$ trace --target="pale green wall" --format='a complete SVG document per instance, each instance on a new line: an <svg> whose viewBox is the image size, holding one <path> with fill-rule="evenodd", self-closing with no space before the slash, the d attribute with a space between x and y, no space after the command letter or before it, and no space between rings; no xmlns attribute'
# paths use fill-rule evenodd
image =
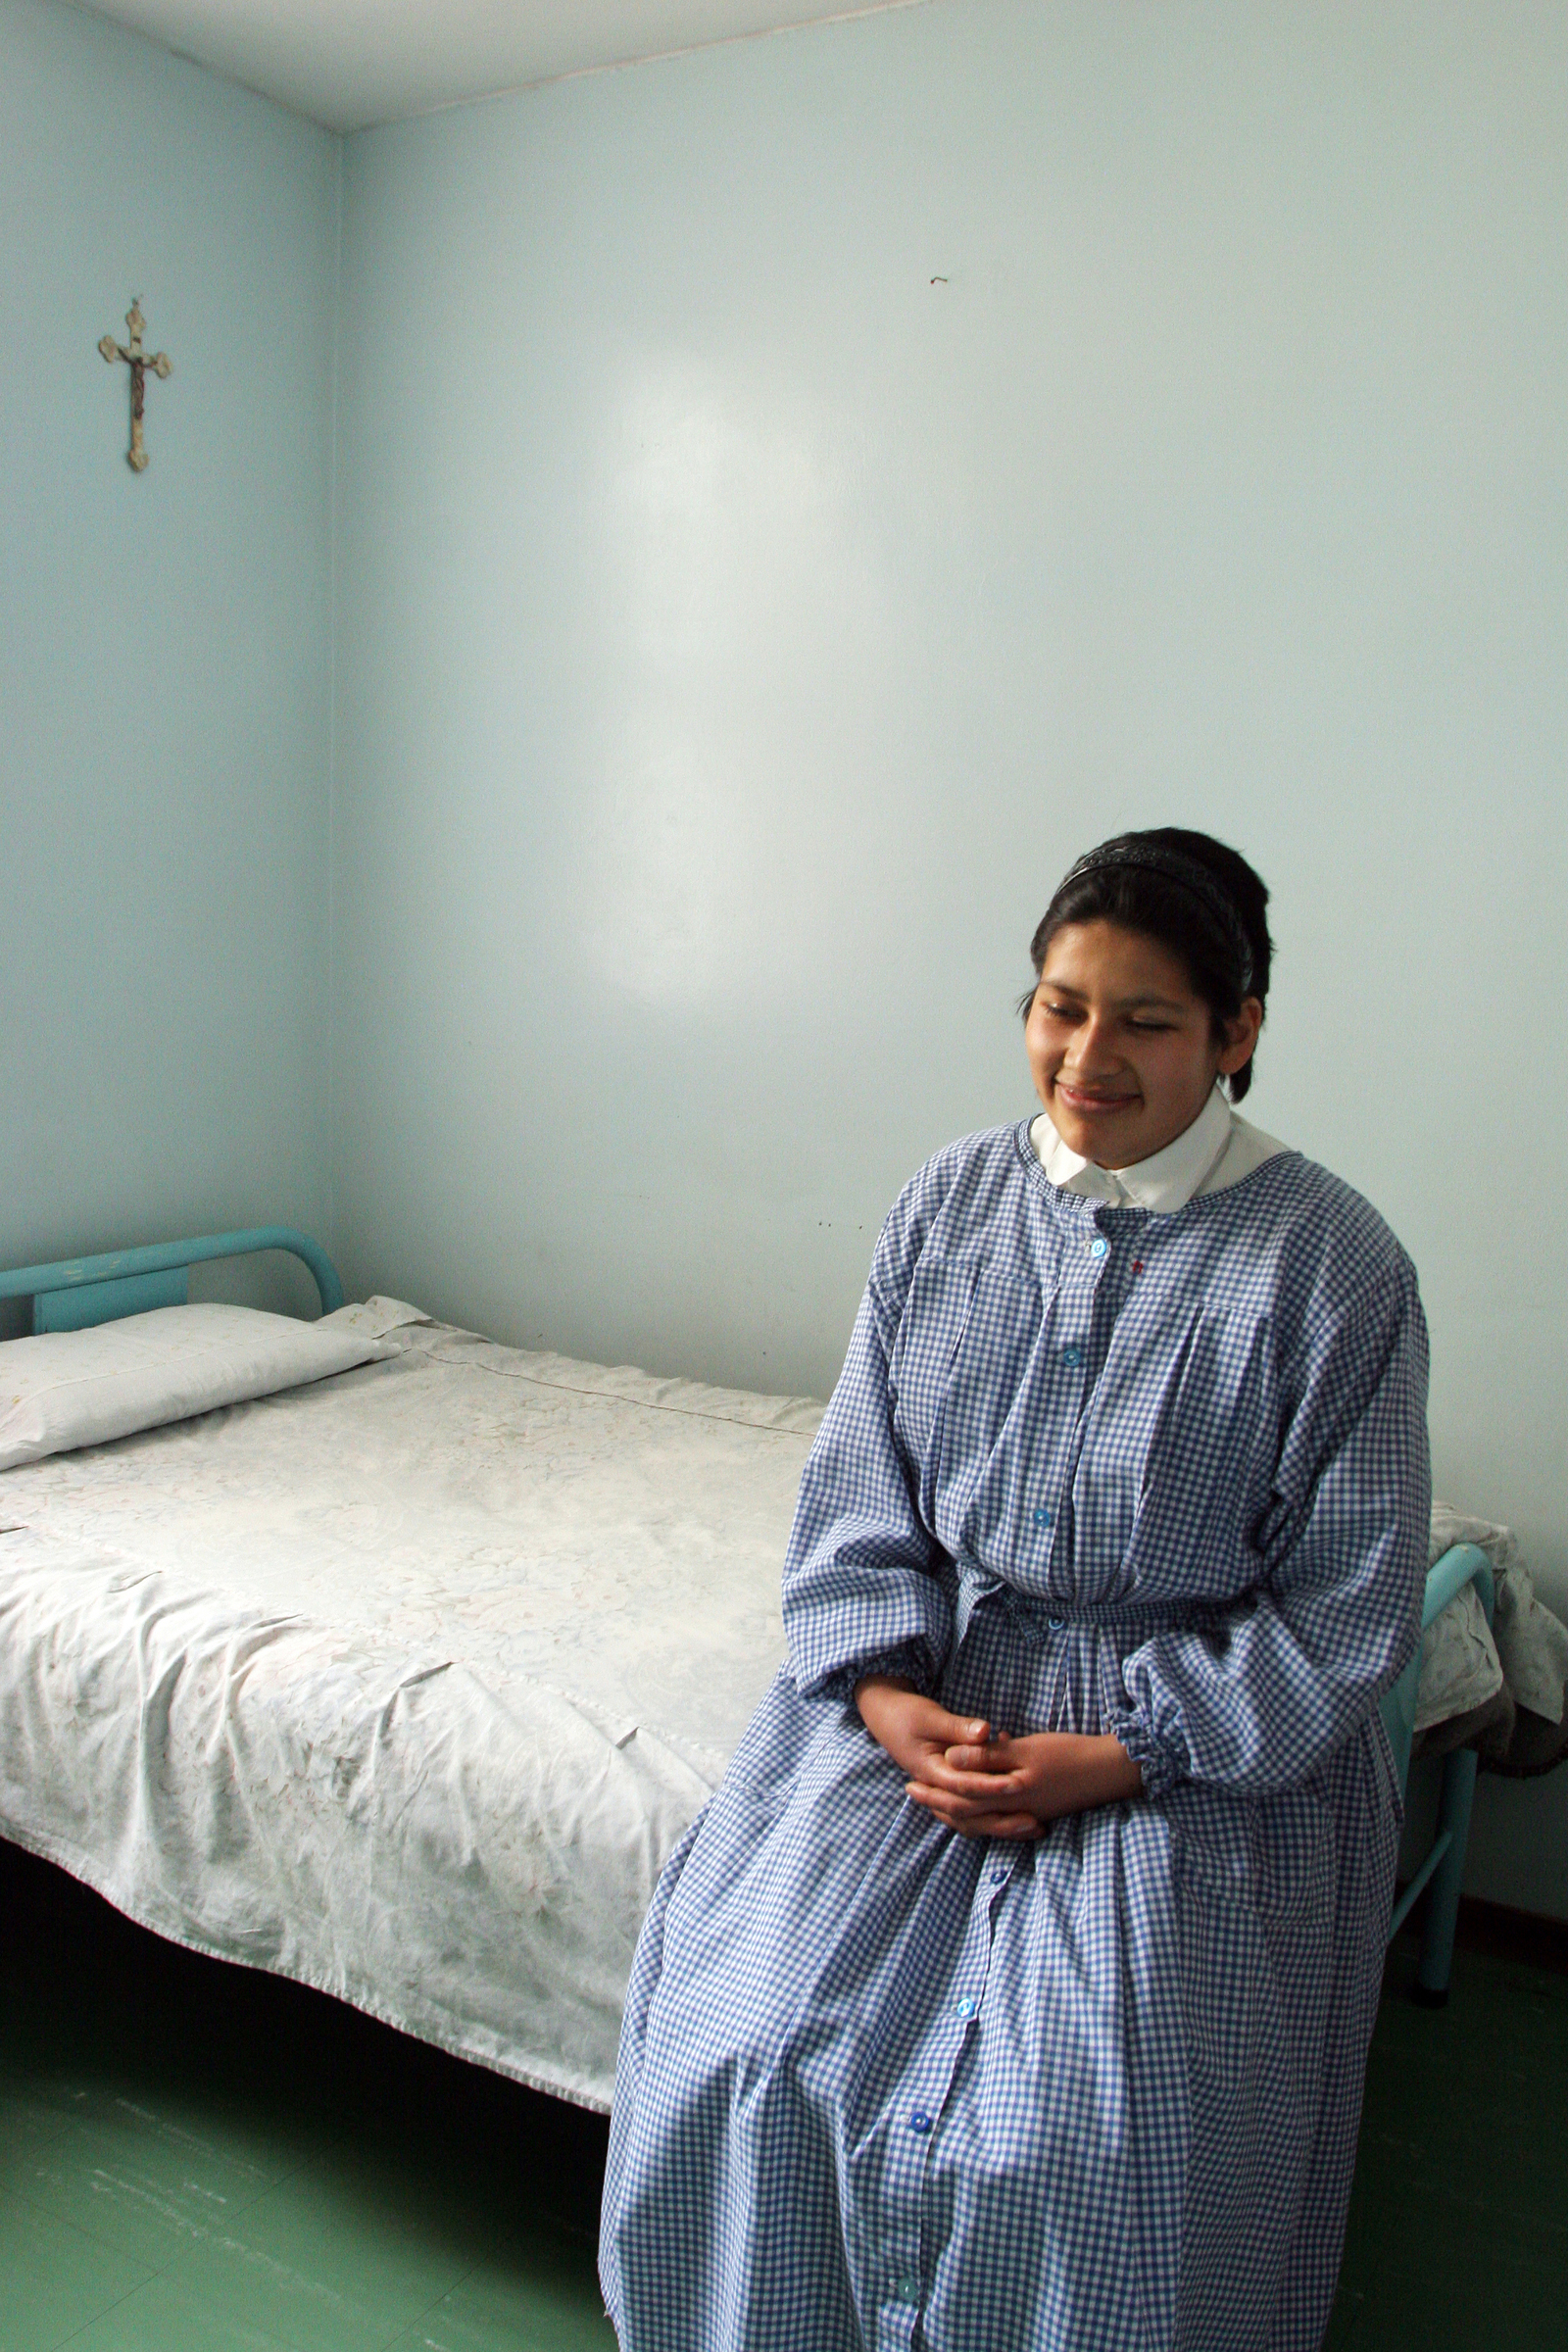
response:
<svg viewBox="0 0 1568 2352"><path fill-rule="evenodd" d="M104 22L64 7L0 0L0 858L7 911L0 927L0 1263L261 1220L329 1224L327 1111L330 393L339 142ZM147 473L127 469L128 371L97 356L136 293L175 373L147 391Z"/></svg>
<svg viewBox="0 0 1568 2352"><path fill-rule="evenodd" d="M951 1135L1029 1106L1011 1004L1035 916L1070 854L1120 825L1183 820L1235 839L1273 882L1280 956L1255 1114L1367 1191L1416 1254L1435 1324L1434 1430L1441 1491L1513 1522L1568 1609L1562 955L1565 690L1565 11L1531 0L1334 7L1303 0L958 0L563 85L357 137L347 144L343 267L334 1138L349 1270L500 1335L763 1386L824 1388L834 1375L880 1213L916 1162ZM1488 1891L1568 1913L1568 1775L1541 1788L1484 1790L1477 1872Z"/></svg>

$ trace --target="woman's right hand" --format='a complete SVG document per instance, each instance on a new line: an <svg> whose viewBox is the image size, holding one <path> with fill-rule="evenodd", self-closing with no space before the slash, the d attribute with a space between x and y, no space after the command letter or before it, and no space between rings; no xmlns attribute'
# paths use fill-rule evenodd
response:
<svg viewBox="0 0 1568 2352"><path fill-rule="evenodd" d="M950 1825L969 1835L990 1838L1032 1838L1040 1836L1042 1824L1029 1813L991 1809L992 1801L977 1794L984 1786L973 1771L961 1772L947 1761L948 1748L984 1746L990 1742L993 1729L984 1719L960 1718L918 1691L905 1679L889 1676L869 1676L856 1686L855 1702L867 1729L910 1782L946 1791L955 1801Z"/></svg>

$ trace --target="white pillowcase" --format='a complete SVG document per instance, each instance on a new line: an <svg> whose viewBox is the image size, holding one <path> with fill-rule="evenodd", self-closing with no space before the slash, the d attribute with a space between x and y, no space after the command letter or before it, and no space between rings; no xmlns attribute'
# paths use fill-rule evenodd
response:
<svg viewBox="0 0 1568 2352"><path fill-rule="evenodd" d="M254 1309L212 1302L162 1308L77 1331L44 1334L0 1344L0 1470L316 1381L362 1363L401 1353L400 1343L380 1336L390 1325L381 1315L351 1306L313 1324ZM423 1320L415 1309L405 1309L396 1321ZM377 1299L376 1308L398 1305Z"/></svg>

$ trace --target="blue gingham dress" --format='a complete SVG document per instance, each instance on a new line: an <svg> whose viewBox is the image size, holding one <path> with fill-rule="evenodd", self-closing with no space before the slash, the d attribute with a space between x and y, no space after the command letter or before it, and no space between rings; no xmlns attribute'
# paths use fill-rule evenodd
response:
<svg viewBox="0 0 1568 2352"><path fill-rule="evenodd" d="M603 2216L601 2278L625 2352L1313 2352L1334 2295L1394 1875L1401 1802L1375 1704L1416 1644L1429 1515L1425 1331L1412 1266L1378 1215L1351 1190L1293 1151L1168 1215L1105 1206L1049 1183L1021 1125L961 1140L910 1183L885 1224L845 1367L806 1470L784 1578L788 1660L716 1794L667 1864L642 1933L625 2013ZM850 1702L855 1679L874 1666L906 1672L951 1707L1007 1732L1112 1729L1144 1768L1146 1796L1058 1821L1033 1845L964 1838L914 1805Z"/></svg>

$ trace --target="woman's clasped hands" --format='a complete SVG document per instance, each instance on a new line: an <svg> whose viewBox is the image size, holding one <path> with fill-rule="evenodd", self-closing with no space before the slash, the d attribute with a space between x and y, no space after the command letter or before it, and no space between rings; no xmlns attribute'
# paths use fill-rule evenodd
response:
<svg viewBox="0 0 1568 2352"><path fill-rule="evenodd" d="M984 1838L1038 1838L1052 1820L1141 1794L1142 1770L1113 1735L1043 1733L1011 1738L995 1733L987 1720L956 1716L899 1677L869 1676L856 1686L855 1701L865 1727L906 1775L906 1794L957 1833Z"/></svg>

